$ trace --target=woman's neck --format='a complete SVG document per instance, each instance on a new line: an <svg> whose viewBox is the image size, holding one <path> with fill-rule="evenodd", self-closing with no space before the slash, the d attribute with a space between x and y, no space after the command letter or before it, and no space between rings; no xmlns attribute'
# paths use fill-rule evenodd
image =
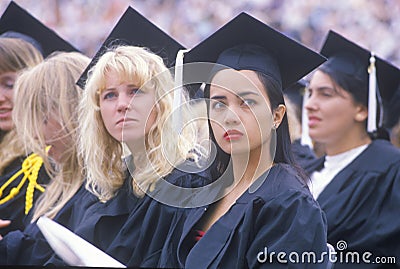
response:
<svg viewBox="0 0 400 269"><path fill-rule="evenodd" d="M325 143L325 151L328 156L331 156L339 154L345 152L363 145L370 144L372 140L371 139L365 130L363 129L362 131L358 130L354 130L353 132L348 132L347 135L339 137L339 138L329 143Z"/></svg>
<svg viewBox="0 0 400 269"><path fill-rule="evenodd" d="M264 173L273 165L273 159L269 152L269 148L264 150L259 148L250 151L248 154L239 154L231 155L232 158L233 170L235 182L239 181L243 184L249 186Z"/></svg>

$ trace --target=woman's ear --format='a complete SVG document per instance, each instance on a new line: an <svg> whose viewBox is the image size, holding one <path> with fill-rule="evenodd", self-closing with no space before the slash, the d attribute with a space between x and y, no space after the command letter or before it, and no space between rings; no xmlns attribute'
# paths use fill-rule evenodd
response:
<svg viewBox="0 0 400 269"><path fill-rule="evenodd" d="M355 118L353 119L358 122L362 122L366 120L368 116L368 110L366 106L362 105L357 105L356 110Z"/></svg>
<svg viewBox="0 0 400 269"><path fill-rule="evenodd" d="M282 104L280 104L275 110L274 108L273 115L273 119L274 117L273 124L273 128L276 129L278 128L281 123L286 112L286 106Z"/></svg>

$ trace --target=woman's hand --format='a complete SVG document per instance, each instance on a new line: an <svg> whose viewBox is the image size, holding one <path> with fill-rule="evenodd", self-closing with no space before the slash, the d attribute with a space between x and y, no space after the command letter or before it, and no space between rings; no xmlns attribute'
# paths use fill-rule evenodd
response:
<svg viewBox="0 0 400 269"><path fill-rule="evenodd" d="M0 228L3 228L9 226L11 222L10 220L4 220L0 219ZM3 238L0 234L0 240L4 239Z"/></svg>

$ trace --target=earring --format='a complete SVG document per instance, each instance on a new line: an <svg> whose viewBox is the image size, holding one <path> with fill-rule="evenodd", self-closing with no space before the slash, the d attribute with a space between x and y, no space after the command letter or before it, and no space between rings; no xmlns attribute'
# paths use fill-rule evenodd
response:
<svg viewBox="0 0 400 269"><path fill-rule="evenodd" d="M275 121L273 124L273 129L276 130L277 128L277 123Z"/></svg>

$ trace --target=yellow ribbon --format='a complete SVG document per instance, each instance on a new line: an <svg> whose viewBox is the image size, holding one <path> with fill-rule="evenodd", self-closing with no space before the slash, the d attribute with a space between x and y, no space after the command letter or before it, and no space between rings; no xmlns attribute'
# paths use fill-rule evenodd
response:
<svg viewBox="0 0 400 269"><path fill-rule="evenodd" d="M0 188L0 205L5 203L9 201L14 198L18 194L25 183L28 179L28 184L25 199L25 215L28 214L33 205L33 194L35 189L36 189L44 193L45 189L41 185L37 183L38 174L41 167L43 163L43 159L35 153L33 153L26 158L21 165L21 169L17 172L3 184ZM24 176L20 182L17 187L13 187L7 196L1 198L3 195L3 191L14 181L22 174L24 174ZM46 147L46 151L48 151L50 147Z"/></svg>

